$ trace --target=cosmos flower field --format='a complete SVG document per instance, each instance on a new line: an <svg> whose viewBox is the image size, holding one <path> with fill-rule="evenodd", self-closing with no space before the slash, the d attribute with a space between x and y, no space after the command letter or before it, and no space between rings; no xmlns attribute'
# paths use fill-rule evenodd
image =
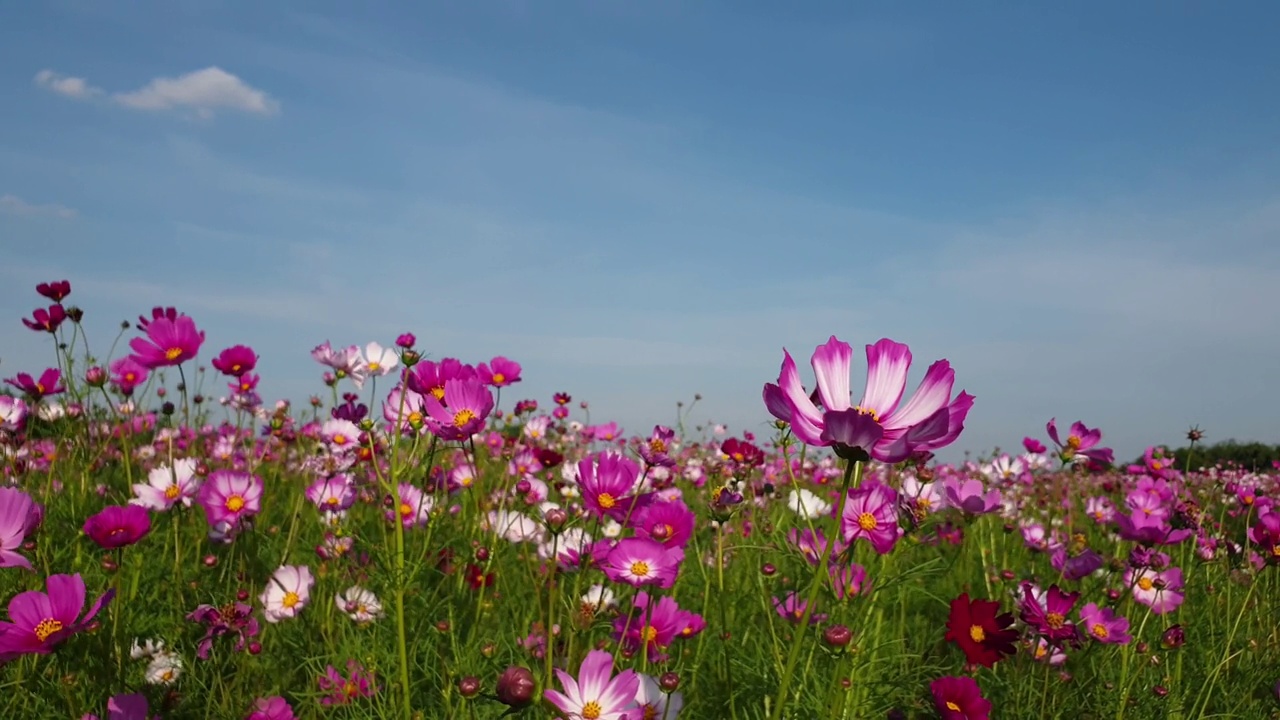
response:
<svg viewBox="0 0 1280 720"><path fill-rule="evenodd" d="M522 369L516 358L451 358L448 348L422 347L411 333L348 347L323 342L314 348L316 394L305 407L276 401L253 348L207 334L181 309L157 307L120 326L73 306L69 281L39 283L23 322L48 353L47 366L0 370L0 602L0 717L41 719L538 718L609 720L879 718L1280 718L1280 483L1273 469L1175 467L1160 444L1134 464L1116 460L1101 430L1073 420L1029 429L1018 450L952 466L935 461L934 452L963 441L964 421L984 408L963 388L963 371L939 359L909 388L910 349L891 339L830 339L806 355L783 352L780 367L761 368L760 434L717 426L623 429L565 393L521 400Z"/></svg>

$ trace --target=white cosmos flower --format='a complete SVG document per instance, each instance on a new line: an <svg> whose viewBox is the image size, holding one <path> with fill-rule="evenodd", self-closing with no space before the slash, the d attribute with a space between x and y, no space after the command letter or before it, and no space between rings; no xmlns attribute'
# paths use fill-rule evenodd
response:
<svg viewBox="0 0 1280 720"><path fill-rule="evenodd" d="M806 519L816 519L824 516L831 511L831 506L814 493L804 488L793 489L789 495L788 504L792 511Z"/></svg>
<svg viewBox="0 0 1280 720"><path fill-rule="evenodd" d="M391 373L399 363L398 357L394 351L383 347L378 342L371 342L365 347L364 358L364 368L370 376L385 376Z"/></svg>
<svg viewBox="0 0 1280 720"><path fill-rule="evenodd" d="M369 590L357 586L353 586L335 596L335 603L341 612L345 613L354 621L361 624L368 623L383 616L383 608L378 598Z"/></svg>
<svg viewBox="0 0 1280 720"><path fill-rule="evenodd" d="M295 617L309 603L309 591L315 580L307 566L297 566L285 565L277 569L269 581L260 598L264 608L264 614L268 622L275 623L282 620Z"/></svg>
<svg viewBox="0 0 1280 720"><path fill-rule="evenodd" d="M135 660L154 656L164 651L164 642L160 640L154 640L150 639L146 640L141 644L135 639L132 644L130 652L131 658Z"/></svg>
<svg viewBox="0 0 1280 720"><path fill-rule="evenodd" d="M157 685L171 685L177 681L183 670L183 663L181 657L176 653L162 650L154 655L145 672L146 683Z"/></svg>

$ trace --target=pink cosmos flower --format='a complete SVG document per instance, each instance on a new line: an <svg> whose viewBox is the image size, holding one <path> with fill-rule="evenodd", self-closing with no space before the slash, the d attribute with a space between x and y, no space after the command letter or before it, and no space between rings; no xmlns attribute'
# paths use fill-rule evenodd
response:
<svg viewBox="0 0 1280 720"><path fill-rule="evenodd" d="M24 428L29 409L23 399L0 394L0 432L18 433Z"/></svg>
<svg viewBox="0 0 1280 720"><path fill-rule="evenodd" d="M624 583L637 587L653 584L665 589L674 585L684 554L683 549L676 547L669 548L653 540L633 537L621 540L610 550L601 563L602 569L611 581Z"/></svg>
<svg viewBox="0 0 1280 720"><path fill-rule="evenodd" d="M149 533L151 528L150 516L146 508L131 504L122 506L108 506L98 513L86 519L83 528L84 533L103 549L115 549L135 544Z"/></svg>
<svg viewBox="0 0 1280 720"><path fill-rule="evenodd" d="M850 545L859 538L868 541L879 555L891 552L902 532L898 522L897 508L898 502L897 492L876 480L865 481L859 488L849 490L841 521L841 532L844 542Z"/></svg>
<svg viewBox="0 0 1280 720"><path fill-rule="evenodd" d="M192 319L184 314L172 319L164 317L151 320L146 327L146 338L133 338L129 344L133 351L133 359L144 367L151 369L168 366L176 366L196 356L205 337L205 333L197 329Z"/></svg>
<svg viewBox="0 0 1280 720"><path fill-rule="evenodd" d="M74 634L83 631L102 608L109 604L115 594L114 589L110 589L91 604L87 612L80 616L86 597L86 587L80 575L50 575L45 582L48 592L30 591L22 592L12 598L8 606L9 622L0 622L0 666L24 654L49 654L61 643Z"/></svg>
<svg viewBox="0 0 1280 720"><path fill-rule="evenodd" d="M823 408L821 412L801 385L795 362L786 350L778 382L764 385L764 403L774 416L790 423L793 434L806 444L834 447L838 455L857 460L873 459L888 463L897 463L917 452L934 450L948 445L958 437L974 398L962 391L954 400L950 399L955 375L947 360L939 360L929 367L913 398L901 406L912 356L907 346L885 338L865 348L868 362L867 383L860 403L851 405L850 382L851 346L834 337L814 351L811 362Z"/></svg>
<svg viewBox="0 0 1280 720"><path fill-rule="evenodd" d="M665 595L656 601L644 592L638 592L633 604L633 611L628 614L621 614L614 619L612 637L630 651L637 652L643 648L646 652L650 662L657 663L667 660L666 650L690 625L696 615L680 608L674 598Z"/></svg>
<svg viewBox="0 0 1280 720"><path fill-rule="evenodd" d="M203 508L210 526L214 527L224 524L234 527L239 525L244 519L259 513L263 486L262 478L248 473L228 470L219 470L211 473L199 491L198 500Z"/></svg>
<svg viewBox="0 0 1280 720"><path fill-rule="evenodd" d="M258 355L249 347L244 345L236 345L225 349L215 358L211 361L211 365L226 376L238 378L255 370Z"/></svg>
<svg viewBox="0 0 1280 720"><path fill-rule="evenodd" d="M17 552L29 531L32 517L36 510L36 504L28 494L15 488L0 487L0 568L11 567L21 567L31 570L32 566L28 560Z"/></svg>
<svg viewBox="0 0 1280 720"><path fill-rule="evenodd" d="M266 698L260 698L255 701L253 709L244 720L295 720L295 716L290 705L283 697L274 696Z"/></svg>
<svg viewBox="0 0 1280 720"><path fill-rule="evenodd" d="M123 395L127 397L131 395L136 387L146 382L149 370L130 356L124 356L110 363L110 367L112 375L111 381Z"/></svg>
<svg viewBox="0 0 1280 720"><path fill-rule="evenodd" d="M430 519L430 514L434 507L434 499L417 487L408 483L401 483L397 485L400 502L395 511L388 509L386 515L388 521L393 521L397 516L406 529L426 525Z"/></svg>
<svg viewBox="0 0 1280 720"><path fill-rule="evenodd" d="M107 709L108 713L106 720L150 720L151 716L148 702L144 694L117 694L108 700ZM80 720L99 720L97 715L87 714Z"/></svg>
<svg viewBox="0 0 1280 720"><path fill-rule="evenodd" d="M435 435L445 440L464 440L483 430L488 416L494 406L493 394L482 383L472 380L460 380L452 379L445 382L443 402L433 394L424 397L424 406L429 416L428 426Z"/></svg>
<svg viewBox="0 0 1280 720"><path fill-rule="evenodd" d="M635 528L637 537L647 537L668 546L685 547L691 539L697 523L696 516L681 499L669 501L656 501L648 503L634 513L630 524Z"/></svg>
<svg viewBox="0 0 1280 720"><path fill-rule="evenodd" d="M577 485L586 508L602 519L610 517L620 522L626 518L631 506L630 494L636 487L640 472L639 465L622 455L610 452L601 452L577 463Z"/></svg>
<svg viewBox="0 0 1280 720"><path fill-rule="evenodd" d="M950 476L943 480L943 485L949 505L956 508L969 515L980 515L989 513L999 509L1002 501L1000 490L994 488L988 491L980 480Z"/></svg>
<svg viewBox="0 0 1280 720"><path fill-rule="evenodd" d="M1088 603L1080 611L1081 622L1085 634L1097 642L1111 644L1127 644L1133 639L1128 633L1129 625L1128 619L1117 615L1111 608L1102 608L1093 603Z"/></svg>
<svg viewBox="0 0 1280 720"><path fill-rule="evenodd" d="M630 720L636 705L636 695L641 681L633 670L625 670L613 678L613 659L610 653L598 650L591 650L583 661L576 679L564 671L557 668L556 673L564 692L547 689L543 693L544 698L568 718L590 718L594 720Z"/></svg>
<svg viewBox="0 0 1280 720"><path fill-rule="evenodd" d="M1182 571L1178 568L1171 568L1161 571L1146 569L1141 570L1131 569L1125 573L1125 583L1132 588L1133 597L1136 602L1148 606L1153 614L1162 615L1176 610L1184 601Z"/></svg>
<svg viewBox="0 0 1280 720"><path fill-rule="evenodd" d="M1099 429L1090 429L1078 420L1071 425L1066 441L1061 440L1056 425L1056 417L1047 423L1046 430L1052 440L1060 448L1059 455L1064 462L1071 461L1075 456L1080 455L1101 464L1111 464L1114 460L1112 448L1097 447L1103 435Z"/></svg>
<svg viewBox="0 0 1280 720"><path fill-rule="evenodd" d="M55 368L49 368L42 372L38 379L26 373L17 373L16 377L6 379L5 383L19 389L33 402L38 402L45 397L60 394L67 389L61 383L61 371Z"/></svg>
<svg viewBox="0 0 1280 720"><path fill-rule="evenodd" d="M132 488L135 496L129 503L149 509L163 512L168 510L178 503L189 508L200 487L201 481L196 475L197 461L193 458L181 458L174 461L173 466L163 465L157 466L148 472L147 483L134 484Z"/></svg>
<svg viewBox="0 0 1280 720"><path fill-rule="evenodd" d="M321 512L335 513L347 510L354 504L357 498L356 489L350 477L343 472L329 477L323 477L316 480L306 489L305 496Z"/></svg>
<svg viewBox="0 0 1280 720"><path fill-rule="evenodd" d="M236 643L234 647L236 652L242 651L249 639L257 635L259 631L259 624L254 614L253 608L245 603L236 602L220 608L207 604L200 605L187 616L188 620L202 624L205 628L205 634L197 645L197 657L202 660L208 659L215 638L222 636L236 635Z"/></svg>
<svg viewBox="0 0 1280 720"><path fill-rule="evenodd" d="M477 375L482 382L495 387L505 387L520 381L522 368L518 363L501 356L497 356L492 359L489 364L481 363L476 366Z"/></svg>
<svg viewBox="0 0 1280 720"><path fill-rule="evenodd" d="M293 715L293 709L283 697L276 696L274 697L261 697L253 702L253 710L243 720L296 720L297 715Z"/></svg>
<svg viewBox="0 0 1280 720"><path fill-rule="evenodd" d="M55 333L68 316L61 305L56 304L50 306L46 309L37 309L33 311L32 319L23 318L22 322L31 330L39 332Z"/></svg>
<svg viewBox="0 0 1280 720"><path fill-rule="evenodd" d="M307 566L284 565L278 568L268 581L260 599L264 609L264 616L269 623L277 623L282 620L296 617L309 603L309 593L316 580Z"/></svg>
<svg viewBox="0 0 1280 720"><path fill-rule="evenodd" d="M330 693L321 699L321 704L327 706L349 704L359 699L372 696L378 689L373 671L367 671L353 658L347 662L348 675L345 679L334 666L328 666L325 674L318 679L319 690L323 693Z"/></svg>
<svg viewBox="0 0 1280 720"><path fill-rule="evenodd" d="M1026 624L1034 629L1044 638L1054 645L1059 646L1065 641L1078 641L1078 631L1076 625L1066 619L1081 595L1077 592L1065 593L1056 585L1052 585L1042 599L1038 598L1031 583L1024 581L1022 588L1024 597L1021 606L1020 617Z"/></svg>

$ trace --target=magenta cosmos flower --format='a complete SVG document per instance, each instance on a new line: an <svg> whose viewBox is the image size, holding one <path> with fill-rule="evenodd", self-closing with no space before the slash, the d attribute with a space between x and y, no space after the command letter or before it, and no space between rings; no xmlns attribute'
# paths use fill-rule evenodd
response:
<svg viewBox="0 0 1280 720"><path fill-rule="evenodd" d="M147 699L143 694L117 694L108 700L106 720L149 720L151 716ZM97 715L87 714L81 720L99 720Z"/></svg>
<svg viewBox="0 0 1280 720"><path fill-rule="evenodd" d="M8 603L9 622L0 622L0 665L25 654L49 654L61 643L72 635L85 629L102 608L109 604L115 593L112 588L95 600L83 617L79 617L86 598L86 588L80 575L50 575L46 581L47 592L29 591L19 593Z"/></svg>
<svg viewBox="0 0 1280 720"><path fill-rule="evenodd" d="M15 488L0 487L0 568L11 567L22 567L29 570L33 568L26 558L16 552L23 542L32 524L33 517L37 512L35 503L28 494Z"/></svg>
<svg viewBox="0 0 1280 720"><path fill-rule="evenodd" d="M868 541L878 554L887 554L892 550L901 534L897 513L898 495L896 491L872 479L856 489L848 491L848 498L845 504L841 521L841 531L844 542L850 545L859 538Z"/></svg>
<svg viewBox="0 0 1280 720"><path fill-rule="evenodd" d="M243 472L224 470L212 472L200 489L197 499L204 509L210 526L217 526L224 523L235 527L245 518L259 512L264 482L258 476Z"/></svg>
<svg viewBox="0 0 1280 720"><path fill-rule="evenodd" d="M67 317L66 313L61 305L52 305L45 309L39 308L33 311L31 320L23 317L22 321L30 330L54 334Z"/></svg>
<svg viewBox="0 0 1280 720"><path fill-rule="evenodd" d="M13 378L5 379L6 383L20 390L30 398L32 402L38 402L44 397L59 394L65 391L65 386L61 385L61 372L55 368L49 368L40 374L38 379L26 373L19 373Z"/></svg>
<svg viewBox="0 0 1280 720"><path fill-rule="evenodd" d="M137 505L126 505L122 506L109 506L86 520L82 529L96 544L105 549L113 549L132 545L147 535L151 528L150 515L146 509Z"/></svg>
<svg viewBox="0 0 1280 720"><path fill-rule="evenodd" d="M559 710L565 717L598 720L627 720L634 716L636 695L641 681L634 671L628 669L613 677L613 659L610 653L598 650L591 650L583 661L576 679L564 671L557 668L556 673L564 692L544 690L544 698Z"/></svg>
<svg viewBox="0 0 1280 720"><path fill-rule="evenodd" d="M779 381L764 385L764 401L772 415L791 424L793 434L806 444L833 447L843 458L859 460L873 459L888 463L897 463L920 451L930 451L948 445L958 437L974 398L963 391L953 400L954 372L946 359L931 364L911 400L901 405L912 357L908 346L884 338L866 348L868 367L865 391L858 405L851 404L850 378L851 346L832 336L827 343L815 349L810 362L816 375L821 411L801 384L795 362L785 349Z"/></svg>
<svg viewBox="0 0 1280 720"><path fill-rule="evenodd" d="M185 315L180 315L175 318L161 317L151 320L146 327L147 338L134 338L130 343L133 353L132 357L141 365L150 369L168 366L176 366L196 356L205 337L205 333L197 329L192 319Z"/></svg>
<svg viewBox="0 0 1280 720"><path fill-rule="evenodd" d="M251 348L243 345L236 345L223 350L219 355L211 361L211 365L226 376L238 378L255 370L258 357Z"/></svg>
<svg viewBox="0 0 1280 720"><path fill-rule="evenodd" d="M1118 616L1112 609L1100 607L1094 603L1088 603L1080 610L1080 617L1085 633L1097 642L1111 644L1124 644L1130 642L1133 638L1128 634L1129 624L1128 619L1122 616Z"/></svg>
<svg viewBox="0 0 1280 720"><path fill-rule="evenodd" d="M1081 422L1077 421L1071 425L1068 435L1065 440L1060 440L1055 418L1047 422L1046 429L1048 434L1055 444L1060 448L1059 455L1064 462L1072 461L1078 454L1098 463L1111 464L1114 460L1112 448L1097 447L1101 440L1102 434L1099 429L1090 429Z"/></svg>
<svg viewBox="0 0 1280 720"><path fill-rule="evenodd" d="M495 387L504 387L520 381L522 368L518 363L501 356L496 356L487 364L481 363L476 366L476 371L479 378L484 382Z"/></svg>
<svg viewBox="0 0 1280 720"><path fill-rule="evenodd" d="M581 460L577 465L577 485L586 508L600 518L611 517L620 522L624 521L631 510L632 499L629 494L635 489L640 475L640 468L635 462L620 454L609 452L602 452Z"/></svg>
<svg viewBox="0 0 1280 720"><path fill-rule="evenodd" d="M445 440L463 440L469 438L484 429L486 420L495 405L492 393L482 383L472 380L451 379L445 382L443 402L433 394L425 395L424 406L429 416L428 425L434 434Z"/></svg>
<svg viewBox="0 0 1280 720"><path fill-rule="evenodd" d="M1043 600L1038 596L1031 583L1025 581L1022 585L1023 597L1020 614L1021 620L1055 646L1059 646L1064 642L1079 642L1079 633L1076 625L1067 619L1080 596L1079 592L1064 592L1056 585L1052 585L1043 596Z"/></svg>

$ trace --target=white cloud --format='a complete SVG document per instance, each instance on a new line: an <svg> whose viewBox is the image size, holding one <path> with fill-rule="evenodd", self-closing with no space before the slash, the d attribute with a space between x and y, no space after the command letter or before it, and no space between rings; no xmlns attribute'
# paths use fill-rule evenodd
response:
<svg viewBox="0 0 1280 720"><path fill-rule="evenodd" d="M75 99L86 99L100 95L104 92L99 88L92 86L83 78L62 75L50 69L44 69L37 73L34 79L36 84L60 95Z"/></svg>
<svg viewBox="0 0 1280 720"><path fill-rule="evenodd" d="M279 112L280 105L263 91L252 87L238 77L215 66L210 67L173 78L162 77L154 79L146 86L138 90L126 93L118 93L113 96L115 102L138 110L166 110L184 107L194 109L203 116L210 116L215 109L231 109L259 115L273 115Z"/></svg>
<svg viewBox="0 0 1280 720"><path fill-rule="evenodd" d="M66 219L75 218L78 214L76 210L57 204L33 204L11 194L0 196L0 213L25 217L48 216Z"/></svg>
<svg viewBox="0 0 1280 720"><path fill-rule="evenodd" d="M133 91L112 94L110 98L113 103L137 110L150 111L163 111L179 109L193 110L201 118L210 118L217 110L234 110L256 115L271 116L280 112L280 103L261 90L251 86L238 77L216 66L212 66L176 77L156 77L143 87ZM106 94L103 90L89 84L85 78L66 76L46 68L35 75L36 84L60 95L75 99L86 100Z"/></svg>

